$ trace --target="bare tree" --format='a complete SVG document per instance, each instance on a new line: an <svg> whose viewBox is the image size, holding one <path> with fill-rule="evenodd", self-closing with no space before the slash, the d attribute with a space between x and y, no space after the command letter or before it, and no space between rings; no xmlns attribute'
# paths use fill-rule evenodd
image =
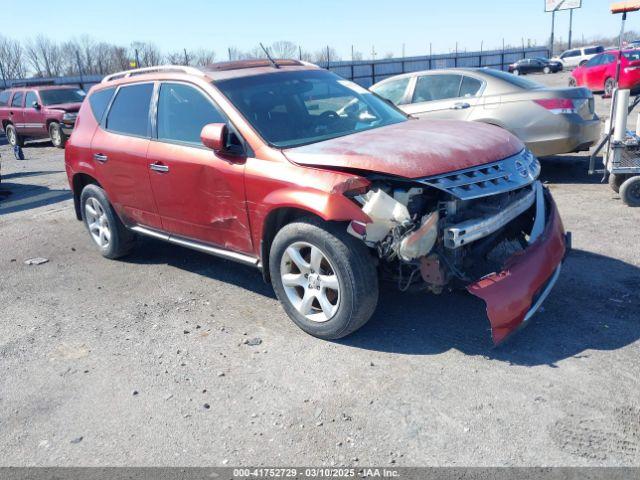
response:
<svg viewBox="0 0 640 480"><path fill-rule="evenodd" d="M19 42L0 35L0 66L5 75L6 79L12 78L17 79L25 78L27 73L23 49Z"/></svg>
<svg viewBox="0 0 640 480"><path fill-rule="evenodd" d="M194 63L197 66L206 66L211 64L216 61L216 55L215 51L206 49L199 49L193 53Z"/></svg>
<svg viewBox="0 0 640 480"><path fill-rule="evenodd" d="M284 40L280 41L277 41L272 44L270 48L270 54L275 58L286 59L297 58L299 55L299 53L297 45L289 41Z"/></svg>
<svg viewBox="0 0 640 480"><path fill-rule="evenodd" d="M62 74L63 66L63 61L62 52L60 46L56 43L43 35L38 35L37 37L26 42L25 50L27 58L35 71L37 76L44 76L48 77L59 76Z"/></svg>
<svg viewBox="0 0 640 480"><path fill-rule="evenodd" d="M337 52L335 48L331 47L326 47L316 52L312 56L312 61L317 64L321 66L325 65L329 62L337 61L341 60L341 59Z"/></svg>
<svg viewBox="0 0 640 480"><path fill-rule="evenodd" d="M133 42L130 47L134 53L134 58L137 50L137 58L140 64L139 67L147 67L159 65L162 61L162 54L156 45L148 42Z"/></svg>

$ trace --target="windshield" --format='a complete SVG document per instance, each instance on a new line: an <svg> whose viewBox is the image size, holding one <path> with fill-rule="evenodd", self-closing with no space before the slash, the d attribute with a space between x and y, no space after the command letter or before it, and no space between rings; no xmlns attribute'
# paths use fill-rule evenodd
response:
<svg viewBox="0 0 640 480"><path fill-rule="evenodd" d="M507 82L513 85L526 90L532 90L542 88L545 86L531 80L526 79L520 76L516 76L512 74L502 71L488 68L481 70L486 74L493 77Z"/></svg>
<svg viewBox="0 0 640 480"><path fill-rule="evenodd" d="M41 90L40 93L41 100L43 105L52 105L70 103L81 103L86 95L84 91L80 89L49 89L47 90Z"/></svg>
<svg viewBox="0 0 640 480"><path fill-rule="evenodd" d="M332 73L321 70L305 70L237 78L216 82L215 85L223 92L250 123L268 143L281 148L299 146L405 121L407 117L394 107L365 89Z"/></svg>

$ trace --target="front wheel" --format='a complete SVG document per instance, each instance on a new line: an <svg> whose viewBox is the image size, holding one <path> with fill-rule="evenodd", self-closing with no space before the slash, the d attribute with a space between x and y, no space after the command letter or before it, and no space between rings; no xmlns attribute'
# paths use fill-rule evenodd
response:
<svg viewBox="0 0 640 480"><path fill-rule="evenodd" d="M622 200L627 206L636 207L640 207L640 176L636 176L629 178L623 183L620 188L620 196Z"/></svg>
<svg viewBox="0 0 640 480"><path fill-rule="evenodd" d="M568 83L569 87L577 87L577 82L575 78L571 77Z"/></svg>
<svg viewBox="0 0 640 480"><path fill-rule="evenodd" d="M122 223L109 202L103 189L91 183L82 190L80 202L83 221L92 239L104 257L114 259L127 255L135 245L135 234L127 229Z"/></svg>
<svg viewBox="0 0 640 480"><path fill-rule="evenodd" d="M512 73L517 76L520 75L520 71L518 69L514 69Z"/></svg>
<svg viewBox="0 0 640 480"><path fill-rule="evenodd" d="M60 124L56 122L52 122L49 126L49 134L53 145L58 148L64 148L66 143L67 137L63 132Z"/></svg>
<svg viewBox="0 0 640 480"><path fill-rule="evenodd" d="M551 71L550 67L546 66L543 69L543 73L546 74L550 74L551 72Z"/></svg>
<svg viewBox="0 0 640 480"><path fill-rule="evenodd" d="M349 235L343 225L327 223L309 217L284 226L274 238L269 257L269 267L275 293L289 316L303 331L323 339L337 339L349 335L367 322L376 308L378 297L378 278L374 262L366 246L360 241Z"/></svg>
<svg viewBox="0 0 640 480"><path fill-rule="evenodd" d="M615 87L615 79L613 78L607 78L604 85L604 92L606 96L611 96Z"/></svg>

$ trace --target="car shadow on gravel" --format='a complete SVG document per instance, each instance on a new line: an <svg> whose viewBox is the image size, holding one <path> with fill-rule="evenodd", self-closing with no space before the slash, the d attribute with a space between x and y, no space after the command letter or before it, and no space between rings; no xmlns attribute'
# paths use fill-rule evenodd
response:
<svg viewBox="0 0 640 480"><path fill-rule="evenodd" d="M6 177L3 177L3 180L0 184L0 192L3 192L0 196L0 215L24 211L61 202L72 198L71 190L65 190L51 189L47 187L38 185L10 183L4 181Z"/></svg>
<svg viewBox="0 0 640 480"><path fill-rule="evenodd" d="M640 340L640 299L637 282L640 275L640 268L612 258L578 250L571 253L564 266L560 279L540 311L532 318L531 323L496 349L491 343L488 319L484 316L485 307L482 301L464 292L455 292L435 296L424 293L400 294L389 288L382 288L378 308L374 316L363 328L338 342L353 347L409 355L432 355L455 349L470 355L479 355L496 360L524 366L553 365L566 358L588 356L587 350L615 350Z"/></svg>
<svg viewBox="0 0 640 480"><path fill-rule="evenodd" d="M259 270L255 268L217 257L159 240L147 237L140 237L137 246L131 254L119 261L137 264L164 264L200 275L222 282L229 283L263 296L271 298L276 298L271 286L265 283Z"/></svg>
<svg viewBox="0 0 640 480"><path fill-rule="evenodd" d="M582 155L557 155L555 156L540 158L542 168L540 177L543 182L547 182L551 184L601 184L602 174L588 175L589 157ZM601 157L596 158L596 168L602 168Z"/></svg>

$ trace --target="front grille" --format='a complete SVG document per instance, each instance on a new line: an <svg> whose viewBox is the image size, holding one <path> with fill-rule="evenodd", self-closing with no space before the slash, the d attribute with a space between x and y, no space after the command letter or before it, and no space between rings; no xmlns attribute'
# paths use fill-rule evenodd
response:
<svg viewBox="0 0 640 480"><path fill-rule="evenodd" d="M462 200L467 200L494 195L518 189L533 183L540 173L540 166L538 161L529 150L525 149L511 157L492 163L437 176L420 179L418 182L446 192Z"/></svg>

